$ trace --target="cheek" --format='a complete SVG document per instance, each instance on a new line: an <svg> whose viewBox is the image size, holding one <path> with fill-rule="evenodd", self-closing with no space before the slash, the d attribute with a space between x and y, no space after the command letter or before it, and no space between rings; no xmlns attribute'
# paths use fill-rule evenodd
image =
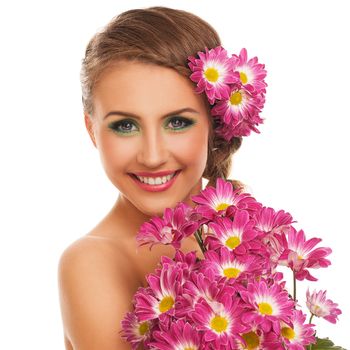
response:
<svg viewBox="0 0 350 350"><path fill-rule="evenodd" d="M99 149L100 153L101 160L106 171L113 175L113 173L119 169L121 169L125 166L132 155L131 153L134 148L129 146L126 140L121 139L117 137L112 133L106 132L100 139Z"/></svg>
<svg viewBox="0 0 350 350"><path fill-rule="evenodd" d="M199 129L189 135L184 135L184 137L175 141L172 149L174 149L177 155L183 162L193 166L199 167L204 169L206 164L207 160L208 137L206 131L198 128Z"/></svg>

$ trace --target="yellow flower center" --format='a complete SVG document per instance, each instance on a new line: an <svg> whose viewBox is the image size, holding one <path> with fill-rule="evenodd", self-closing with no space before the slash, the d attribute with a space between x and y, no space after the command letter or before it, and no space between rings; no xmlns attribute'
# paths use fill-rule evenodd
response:
<svg viewBox="0 0 350 350"><path fill-rule="evenodd" d="M184 350L197 350L197 348L191 347L185 347Z"/></svg>
<svg viewBox="0 0 350 350"><path fill-rule="evenodd" d="M171 296L167 296L163 298L159 304L159 308L160 312L164 313L165 312L169 310L173 307L174 303L174 300Z"/></svg>
<svg viewBox="0 0 350 350"><path fill-rule="evenodd" d="M260 313L264 315L271 315L273 312L272 306L268 303L264 302L260 303L258 305Z"/></svg>
<svg viewBox="0 0 350 350"><path fill-rule="evenodd" d="M247 344L245 349L249 350L253 350L257 348L260 344L260 341L258 336L255 332L251 331L242 335L242 336L246 343Z"/></svg>
<svg viewBox="0 0 350 350"><path fill-rule="evenodd" d="M231 93L230 99L230 103L233 105L239 105L241 103L242 99L242 94L238 91L237 91L232 94Z"/></svg>
<svg viewBox="0 0 350 350"><path fill-rule="evenodd" d="M215 82L217 81L219 77L219 73L217 69L212 67L205 69L204 75L207 80L211 82Z"/></svg>
<svg viewBox="0 0 350 350"><path fill-rule="evenodd" d="M319 305L315 305L314 307L314 311L317 312L322 309L321 308Z"/></svg>
<svg viewBox="0 0 350 350"><path fill-rule="evenodd" d="M303 256L299 255L298 254L298 258L297 256L298 260L303 260Z"/></svg>
<svg viewBox="0 0 350 350"><path fill-rule="evenodd" d="M211 320L210 325L210 327L214 330L219 333L223 332L227 329L228 323L228 321L223 317L217 315Z"/></svg>
<svg viewBox="0 0 350 350"><path fill-rule="evenodd" d="M230 237L226 240L225 245L232 249L236 248L241 242L239 237L235 236L232 236Z"/></svg>
<svg viewBox="0 0 350 350"><path fill-rule="evenodd" d="M143 335L148 332L149 328L149 325L147 321L140 323L139 326L139 331L140 335Z"/></svg>
<svg viewBox="0 0 350 350"><path fill-rule="evenodd" d="M287 339L290 340L295 338L295 333L293 329L289 327L282 327L281 332L282 336Z"/></svg>
<svg viewBox="0 0 350 350"><path fill-rule="evenodd" d="M242 84L246 84L248 82L248 78L246 74L243 72L239 72L240 76L240 81L241 79Z"/></svg>
<svg viewBox="0 0 350 350"><path fill-rule="evenodd" d="M216 209L216 211L224 210L231 205L228 204L226 203L221 203L217 205L215 209Z"/></svg>
<svg viewBox="0 0 350 350"><path fill-rule="evenodd" d="M235 268L227 268L223 270L224 274L227 278L237 278L239 275L241 271L239 269Z"/></svg>

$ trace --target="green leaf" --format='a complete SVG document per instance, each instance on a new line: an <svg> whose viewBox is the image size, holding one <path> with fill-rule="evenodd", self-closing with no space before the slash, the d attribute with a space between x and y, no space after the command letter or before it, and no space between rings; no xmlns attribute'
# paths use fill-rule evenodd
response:
<svg viewBox="0 0 350 350"><path fill-rule="evenodd" d="M316 336L317 342L317 343L312 345L311 350L346 350L346 349L340 346L335 346L333 342L328 338L317 338Z"/></svg>

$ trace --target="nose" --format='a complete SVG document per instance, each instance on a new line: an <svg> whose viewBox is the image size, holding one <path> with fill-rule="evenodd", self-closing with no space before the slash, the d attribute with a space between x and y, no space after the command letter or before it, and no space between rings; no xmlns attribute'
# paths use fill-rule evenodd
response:
<svg viewBox="0 0 350 350"><path fill-rule="evenodd" d="M169 154L165 138L165 134L164 136L159 129L154 128L145 130L142 136L142 141L137 156L137 161L141 164L146 168L158 168L167 162Z"/></svg>

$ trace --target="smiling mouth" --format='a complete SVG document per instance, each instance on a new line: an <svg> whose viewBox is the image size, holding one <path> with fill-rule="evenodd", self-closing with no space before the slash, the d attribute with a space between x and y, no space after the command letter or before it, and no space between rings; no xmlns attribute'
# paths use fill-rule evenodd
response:
<svg viewBox="0 0 350 350"><path fill-rule="evenodd" d="M156 186L164 185L177 175L181 170L177 170L172 174L166 176L152 177L139 177L136 175L132 173L128 173L139 182L145 184ZM156 179L158 179L158 183L156 183ZM164 178L166 179L165 182L163 182ZM149 180L152 179L154 180ZM159 182L160 179L160 184Z"/></svg>

